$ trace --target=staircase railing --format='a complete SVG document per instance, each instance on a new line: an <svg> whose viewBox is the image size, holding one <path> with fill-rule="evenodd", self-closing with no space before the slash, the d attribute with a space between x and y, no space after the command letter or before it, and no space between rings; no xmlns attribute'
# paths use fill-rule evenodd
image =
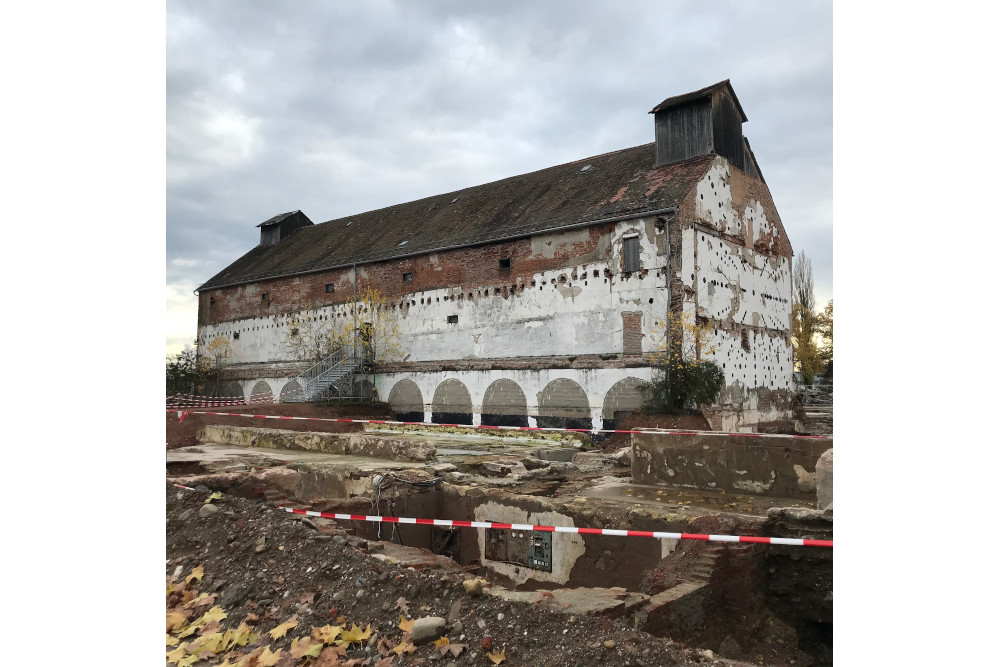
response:
<svg viewBox="0 0 1000 667"><path fill-rule="evenodd" d="M355 354L352 346L344 346L315 364L294 379L302 389L293 393L284 398L288 402L302 402L311 401L322 396L331 386L338 384L346 378L352 375L362 362L362 358Z"/></svg>

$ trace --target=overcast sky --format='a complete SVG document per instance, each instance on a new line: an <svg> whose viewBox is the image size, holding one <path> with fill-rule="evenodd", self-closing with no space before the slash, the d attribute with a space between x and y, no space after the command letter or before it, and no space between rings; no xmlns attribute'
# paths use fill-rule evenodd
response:
<svg viewBox="0 0 1000 667"><path fill-rule="evenodd" d="M193 290L259 242L258 223L278 213L299 209L318 222L482 183L653 141L653 119L647 112L661 100L729 78L749 119L744 127L796 252L812 258L818 304L832 298L832 9L827 2L424 2L201 2L173 0L166 4L167 352L176 352L195 338L197 305Z"/></svg>

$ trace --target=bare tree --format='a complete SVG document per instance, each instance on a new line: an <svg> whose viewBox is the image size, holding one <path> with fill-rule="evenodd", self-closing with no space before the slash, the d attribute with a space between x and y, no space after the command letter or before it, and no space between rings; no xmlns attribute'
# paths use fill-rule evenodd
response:
<svg viewBox="0 0 1000 667"><path fill-rule="evenodd" d="M815 303L813 277L811 261L803 251L795 260L792 276L793 288L793 303L802 306L805 312L812 313L815 311Z"/></svg>

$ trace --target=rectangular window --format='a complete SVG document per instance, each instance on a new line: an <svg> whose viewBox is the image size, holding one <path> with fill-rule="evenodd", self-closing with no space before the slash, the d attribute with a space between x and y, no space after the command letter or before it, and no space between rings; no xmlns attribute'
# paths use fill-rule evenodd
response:
<svg viewBox="0 0 1000 667"><path fill-rule="evenodd" d="M503 270L504 269L511 269L511 258L503 258L498 260L499 265L499 269Z"/></svg>
<svg viewBox="0 0 1000 667"><path fill-rule="evenodd" d="M640 270L639 247L639 236L624 239L624 272L628 273Z"/></svg>
<svg viewBox="0 0 1000 667"><path fill-rule="evenodd" d="M406 272L408 273L403 273L403 282L412 282L413 278L413 273L411 272Z"/></svg>
<svg viewBox="0 0 1000 667"><path fill-rule="evenodd" d="M233 334L233 338L234 340L238 340L240 337L240 333L238 332L234 332Z"/></svg>
<svg viewBox="0 0 1000 667"><path fill-rule="evenodd" d="M333 283L329 283L325 285L325 289L326 293L333 293L334 291L334 285Z"/></svg>
<svg viewBox="0 0 1000 667"><path fill-rule="evenodd" d="M210 302L209 303L210 309L215 307L215 300L214 298L210 298Z"/></svg>
<svg viewBox="0 0 1000 667"><path fill-rule="evenodd" d="M458 322L458 316L456 315L449 315L446 321L450 324L457 324Z"/></svg>
<svg viewBox="0 0 1000 667"><path fill-rule="evenodd" d="M269 300L269 293L266 292L261 294L261 302L265 302Z"/></svg>

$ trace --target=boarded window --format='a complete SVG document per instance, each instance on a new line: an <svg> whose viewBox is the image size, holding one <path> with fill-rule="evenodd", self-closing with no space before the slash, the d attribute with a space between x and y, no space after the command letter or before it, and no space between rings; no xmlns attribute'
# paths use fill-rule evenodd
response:
<svg viewBox="0 0 1000 667"><path fill-rule="evenodd" d="M623 353L626 355L637 355L642 353L642 340L643 336L641 328L642 312L622 312L623 324Z"/></svg>
<svg viewBox="0 0 1000 667"><path fill-rule="evenodd" d="M624 238L624 271L627 273L638 271L640 269L639 248L639 237Z"/></svg>
<svg viewBox="0 0 1000 667"><path fill-rule="evenodd" d="M407 273L403 273L403 282L412 282L413 278L413 273L411 272L405 272Z"/></svg>

